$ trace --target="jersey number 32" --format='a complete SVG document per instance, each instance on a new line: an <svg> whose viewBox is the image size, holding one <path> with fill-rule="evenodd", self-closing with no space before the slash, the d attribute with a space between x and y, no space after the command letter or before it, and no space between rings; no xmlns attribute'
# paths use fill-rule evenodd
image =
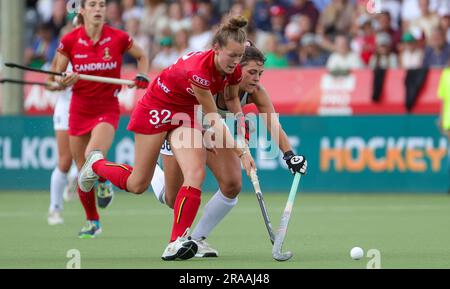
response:
<svg viewBox="0 0 450 289"><path fill-rule="evenodd" d="M165 109L161 111L155 110L151 110L149 113L151 117L150 121L149 119L150 124L154 125L171 123L171 118L170 120L171 114L172 113L168 110L165 110Z"/></svg>

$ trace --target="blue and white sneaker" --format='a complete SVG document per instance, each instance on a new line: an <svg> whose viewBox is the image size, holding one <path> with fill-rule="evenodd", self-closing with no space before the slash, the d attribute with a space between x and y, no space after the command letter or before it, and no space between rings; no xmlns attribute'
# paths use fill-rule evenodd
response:
<svg viewBox="0 0 450 289"><path fill-rule="evenodd" d="M90 239L94 238L102 232L102 229L99 221L87 221L86 225L82 228L78 235L80 239Z"/></svg>
<svg viewBox="0 0 450 289"><path fill-rule="evenodd" d="M114 195L113 187L111 183L111 182L108 181L104 183L98 183L97 190L97 202L99 207L103 209L107 208L108 206L112 204L113 199Z"/></svg>

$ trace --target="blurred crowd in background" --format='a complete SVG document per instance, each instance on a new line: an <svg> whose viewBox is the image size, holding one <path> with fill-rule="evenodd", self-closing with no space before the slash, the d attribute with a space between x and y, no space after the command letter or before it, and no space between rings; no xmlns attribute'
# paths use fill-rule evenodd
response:
<svg viewBox="0 0 450 289"><path fill-rule="evenodd" d="M223 19L231 15L242 15L249 19L248 34L250 39L265 53L267 60L265 65L267 69L293 67L325 67L333 71L354 69L366 67L377 68L400 68L411 69L425 67L445 67L450 59L450 0L370 0L377 5L367 5L368 0L213 0L174 0L170 1L154 0L108 0L107 5L107 22L112 26L126 31L148 54L153 70L160 70L172 64L180 57L189 52L207 49L210 45L210 40L215 30ZM71 30L74 13L68 13L65 0L27 0L26 23L26 39L25 64L37 67L41 67L49 64L58 46L61 35ZM133 58L125 56L124 63L131 66L135 65Z"/></svg>

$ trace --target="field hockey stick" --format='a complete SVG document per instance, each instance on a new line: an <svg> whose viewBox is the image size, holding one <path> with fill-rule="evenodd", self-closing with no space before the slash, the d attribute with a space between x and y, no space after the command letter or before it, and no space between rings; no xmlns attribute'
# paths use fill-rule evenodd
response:
<svg viewBox="0 0 450 289"><path fill-rule="evenodd" d="M251 170L251 181L260 206L263 217L272 245L274 244L275 240L275 238L272 227L266 207L260 187L259 180L255 170Z"/></svg>
<svg viewBox="0 0 450 289"><path fill-rule="evenodd" d="M278 261L284 261L288 260L293 256L292 252L288 251L284 253L282 251L282 247L286 234L289 221L293 207L294 202L297 191L301 177L301 173L296 173L291 188L286 206L283 213L277 233L275 237L275 241L273 246L272 255L273 258Z"/></svg>
<svg viewBox="0 0 450 289"><path fill-rule="evenodd" d="M132 86L136 83L132 80L122 79L96 76L83 74L79 74L81 80L111 84ZM15 68L23 70L30 71L52 75L64 77L68 75L68 73L64 72L57 72L39 69L29 67L13 63L5 63L5 66L12 68Z"/></svg>
<svg viewBox="0 0 450 289"><path fill-rule="evenodd" d="M48 87L59 87L59 84L56 82L44 82L28 81L12 79L0 79L0 83L2 84L5 83L9 83L21 85L36 85Z"/></svg>

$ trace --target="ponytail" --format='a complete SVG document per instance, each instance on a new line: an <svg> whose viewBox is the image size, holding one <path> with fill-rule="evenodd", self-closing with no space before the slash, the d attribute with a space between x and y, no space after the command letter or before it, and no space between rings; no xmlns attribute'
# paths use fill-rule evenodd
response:
<svg viewBox="0 0 450 289"><path fill-rule="evenodd" d="M217 44L222 47L227 45L229 38L239 43L245 43L247 37L246 33L243 28L247 26L248 21L245 17L241 16L236 16L229 19L227 23L222 25L216 33L213 39L213 45Z"/></svg>

